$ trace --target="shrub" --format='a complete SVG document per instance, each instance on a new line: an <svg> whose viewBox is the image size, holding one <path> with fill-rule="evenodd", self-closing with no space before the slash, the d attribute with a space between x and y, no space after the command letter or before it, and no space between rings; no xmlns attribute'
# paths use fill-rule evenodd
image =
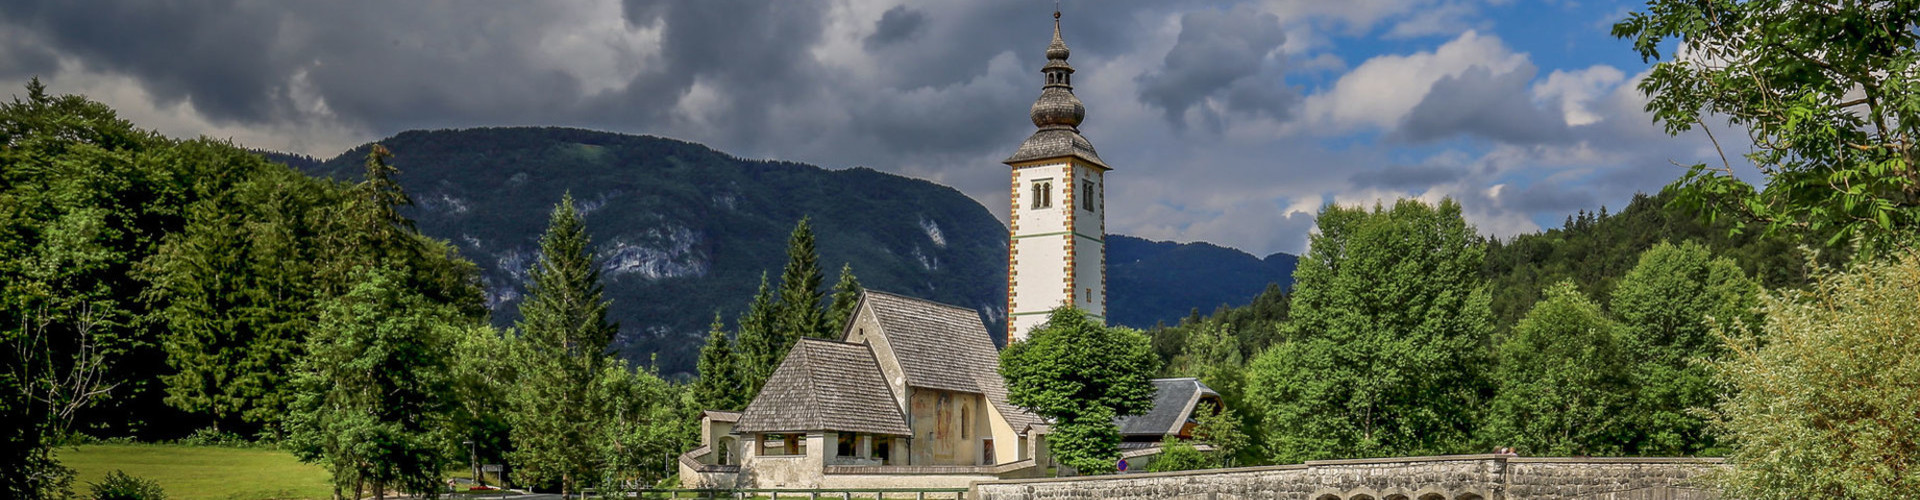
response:
<svg viewBox="0 0 1920 500"><path fill-rule="evenodd" d="M1205 469L1213 467L1213 461L1189 442L1169 438L1162 442L1162 452L1149 463L1147 468L1147 472L1164 472Z"/></svg>
<svg viewBox="0 0 1920 500"><path fill-rule="evenodd" d="M248 447L251 443L240 435L211 428L201 428L188 436L177 441L178 444L196 446Z"/></svg>
<svg viewBox="0 0 1920 500"><path fill-rule="evenodd" d="M90 483L92 500L166 500L166 495L158 483L152 480L130 476L116 469L108 474L100 483Z"/></svg>

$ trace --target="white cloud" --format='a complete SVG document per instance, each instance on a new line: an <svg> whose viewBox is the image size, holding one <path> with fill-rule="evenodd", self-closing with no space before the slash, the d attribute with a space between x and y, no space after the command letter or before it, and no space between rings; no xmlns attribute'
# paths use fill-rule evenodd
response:
<svg viewBox="0 0 1920 500"><path fill-rule="evenodd" d="M1366 127L1384 130L1398 125L1426 95L1436 81L1449 76L1456 76L1473 67L1483 67L1497 74L1512 72L1529 62L1526 55L1514 52L1496 36L1483 34L1470 30L1433 51L1402 55L1382 55L1369 59L1339 79L1330 90L1307 97L1304 114L1314 126L1324 125L1333 127L1333 132L1344 132Z"/></svg>
<svg viewBox="0 0 1920 500"><path fill-rule="evenodd" d="M1536 99L1549 101L1558 100L1568 125L1573 126L1587 125L1600 121L1603 117L1588 108L1595 100L1606 96L1625 79L1624 73L1610 65L1597 65L1574 71L1555 70L1544 81L1534 85L1533 94Z"/></svg>

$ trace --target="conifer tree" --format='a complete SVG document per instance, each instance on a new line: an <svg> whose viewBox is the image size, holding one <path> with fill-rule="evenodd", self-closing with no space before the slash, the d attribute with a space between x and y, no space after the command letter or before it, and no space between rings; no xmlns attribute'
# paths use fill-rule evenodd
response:
<svg viewBox="0 0 1920 500"><path fill-rule="evenodd" d="M854 275L850 264L843 264L838 281L835 286L831 304L827 311L828 326L825 337L830 338L836 338L843 335L847 324L852 320L851 316L858 304L863 289L858 280Z"/></svg>
<svg viewBox="0 0 1920 500"><path fill-rule="evenodd" d="M699 377L693 388L695 398L702 409L735 411L742 409L745 405L734 347L717 312L705 344L701 351L697 366Z"/></svg>
<svg viewBox="0 0 1920 500"><path fill-rule="evenodd" d="M760 285L748 309L739 320L739 330L736 342L738 353L736 357L739 365L736 371L748 395L756 394L795 340L790 337L783 337L774 326L774 312L775 302L764 272Z"/></svg>
<svg viewBox="0 0 1920 500"><path fill-rule="evenodd" d="M782 274L778 298L775 328L792 339L803 337L825 338L831 336L827 331L827 319L820 306L824 296L820 289L823 279L819 266L815 245L815 238L809 218L802 218L791 233L787 250L788 259ZM780 350L783 354L793 341L787 341Z"/></svg>
<svg viewBox="0 0 1920 500"><path fill-rule="evenodd" d="M599 276L599 270L590 252L590 239L569 193L552 212L549 229L541 242L541 259L529 273L528 297L521 307L522 318L519 324L529 357L515 399L517 409L513 434L518 475L529 482L557 482L564 493L577 492L580 485L593 478L596 454L587 441L599 433L606 414L592 387L608 363L608 349L618 327L606 321L607 306Z"/></svg>

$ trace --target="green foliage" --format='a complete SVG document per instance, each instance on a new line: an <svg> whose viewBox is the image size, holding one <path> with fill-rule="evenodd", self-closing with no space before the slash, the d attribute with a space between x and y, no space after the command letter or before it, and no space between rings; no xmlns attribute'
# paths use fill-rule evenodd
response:
<svg viewBox="0 0 1920 500"><path fill-rule="evenodd" d="M1563 227L1491 242L1484 271L1490 283L1496 322L1502 329L1510 328L1543 297L1540 293L1562 280L1572 280L1585 295L1598 299L1610 298L1621 279L1639 263L1643 253L1662 242L1700 244L1716 255L1730 259L1755 280L1770 288L1801 286L1808 280L1808 257L1799 245L1806 239L1794 231L1770 235L1754 231L1730 235L1731 220L1707 223L1685 208L1673 205L1672 189L1653 196L1635 195L1625 209L1609 215L1604 207L1598 213L1583 211L1569 218ZM1820 257L1831 263L1840 256L1830 251Z"/></svg>
<svg viewBox="0 0 1920 500"><path fill-rule="evenodd" d="M175 441L176 444L192 446L237 447L249 447L255 444L242 436L229 432L221 431L214 428L203 428L194 432L188 436Z"/></svg>
<svg viewBox="0 0 1920 500"><path fill-rule="evenodd" d="M1181 354L1175 357L1167 368L1168 373L1178 376L1189 376L1205 378L1216 371L1242 365L1242 354L1238 336L1233 333L1232 326L1221 322L1208 321L1197 325L1187 337Z"/></svg>
<svg viewBox="0 0 1920 500"><path fill-rule="evenodd" d="M0 481L0 496L32 498L61 494L68 486L67 473L47 449L74 428L110 420L123 432L128 426L124 412L153 410L160 406L158 398L144 397L161 389L151 374L165 368L151 328L138 320L148 312L138 297L145 285L129 276L142 260L151 255L166 232L179 224L178 208L186 201L204 196L164 151L177 143L133 127L104 105L80 96L52 96L37 79L28 84L26 95L0 104L0 430ZM201 173L216 179L230 179L227 174L210 168Z"/></svg>
<svg viewBox="0 0 1920 500"><path fill-rule="evenodd" d="M659 330L670 334L624 336L614 347L622 358L637 364L655 363L669 379L691 379L701 343L684 341L704 333L716 305L734 331L763 270L776 270L769 280L777 284L787 238L801 217L811 217L821 264L854 262L863 285L952 304L985 306L1004 303L1007 229L989 210L957 190L927 181L864 168L826 169L792 162L751 160L681 140L555 127L517 127L403 132L378 141L395 153L403 170L397 177L418 204L401 212L415 219L423 233L452 241L463 254L484 265L487 282L496 285L494 323L505 328L517 320L515 292L554 202L570 189L581 206L600 206L588 216L600 252L623 259L642 249L664 251L666 268L609 265L605 295L615 304L608 317L628 331ZM312 166L308 172L338 179L359 179L366 146Z"/></svg>
<svg viewBox="0 0 1920 500"><path fill-rule="evenodd" d="M1712 322L1755 324L1759 319L1754 315L1759 289L1731 259L1713 257L1706 247L1693 243L1675 245L1663 243L1648 250L1615 289L1609 308L1625 327L1624 348L1633 358L1632 386L1637 388L1629 414L1634 420L1629 424L1637 436L1626 450L1637 455L1691 455L1715 448L1715 442L1705 420L1693 411L1713 406L1723 391L1712 380L1711 368L1699 362L1719 358L1726 352L1710 330Z"/></svg>
<svg viewBox="0 0 1920 500"><path fill-rule="evenodd" d="M634 370L616 359L604 369L595 387L608 413L602 417L604 424L592 443L597 450L600 473L595 484L606 486L630 480L640 484L652 484L665 478L677 463L678 454L693 447L698 436L698 409L682 401L687 392L664 381L652 369Z"/></svg>
<svg viewBox="0 0 1920 500"><path fill-rule="evenodd" d="M594 390L609 362L609 346L618 328L606 322L607 305L584 225L569 195L553 209L548 231L541 241L541 259L529 273L529 296L522 305L520 327L524 349L520 379L513 394L512 443L516 473L525 481L536 484L557 484L564 493L578 492L582 485L594 483L599 458L594 447L584 445L603 432L608 410L606 398Z"/></svg>
<svg viewBox="0 0 1920 500"><path fill-rule="evenodd" d="M1149 464L1147 468L1147 472L1166 472L1207 469L1215 466L1215 461L1208 457L1189 442L1170 437L1163 440L1161 444L1162 450Z"/></svg>
<svg viewBox="0 0 1920 500"><path fill-rule="evenodd" d="M1733 390L1732 396L1718 406L1714 428L1735 445L1725 477L1726 497L1756 499L1823 498L1882 499L1907 498L1920 489L1920 457L1913 436L1920 435L1920 394L1913 382L1920 379L1920 303L1913 292L1920 287L1920 255L1909 253L1887 262L1854 265L1846 271L1820 272L1809 290L1772 292L1761 298L1766 319L1757 332L1739 323L1716 323L1731 352L1714 364L1719 380Z"/></svg>
<svg viewBox="0 0 1920 500"><path fill-rule="evenodd" d="M159 484L152 480L130 476L118 470L108 473L100 483L89 483L90 489L90 499L95 500L165 500L167 496Z"/></svg>
<svg viewBox="0 0 1920 500"><path fill-rule="evenodd" d="M717 313L705 344L702 349L698 365L699 377L694 384L692 390L700 409L734 411L743 410L752 394L744 393L740 374L738 356Z"/></svg>
<svg viewBox="0 0 1920 500"><path fill-rule="evenodd" d="M1249 436L1243 432L1241 419L1231 407L1220 407L1211 402L1203 402L1196 406L1195 414L1196 426L1192 434L1195 440L1211 445L1216 449L1219 465L1225 467L1232 467L1241 453L1247 451L1251 442Z"/></svg>
<svg viewBox="0 0 1920 500"><path fill-rule="evenodd" d="M1175 324L1191 310L1244 306L1252 298L1271 288L1285 289L1290 285L1298 257L1284 253L1276 253L1260 257L1235 249L1204 242L1177 243L1151 240L1110 233L1104 239L1108 296L1106 311L1112 324L1146 328L1159 324Z"/></svg>
<svg viewBox="0 0 1920 500"><path fill-rule="evenodd" d="M1485 424L1486 442L1513 447L1523 454L1557 456L1592 455L1619 455L1635 431L1626 411L1633 402L1632 379L1621 367L1630 365L1621 325L1604 316L1599 305L1580 293L1570 281L1564 281L1545 291L1546 298L1528 313L1498 347L1497 396L1492 400Z"/></svg>
<svg viewBox="0 0 1920 500"><path fill-rule="evenodd" d="M431 497L441 490L437 476L452 460L448 417L455 405L450 370L453 339L460 316L451 308L410 289L390 270L375 268L356 272L357 283L343 295L323 302L319 319L294 374L295 398L287 418L288 436L285 444L303 460L328 467L337 491L368 485L377 497L392 489Z"/></svg>
<svg viewBox="0 0 1920 500"><path fill-rule="evenodd" d="M1182 373L1175 358L1187 350L1187 340L1201 329L1222 326L1235 338L1231 341L1239 346L1241 360L1249 360L1281 338L1289 314L1291 298L1287 291L1275 283L1268 285L1264 292L1254 297L1249 304L1239 307L1228 307L1223 305L1205 317L1200 316L1197 309L1191 311L1190 316L1174 326L1159 325L1148 331L1156 353L1166 364L1172 374Z"/></svg>
<svg viewBox="0 0 1920 500"><path fill-rule="evenodd" d="M1614 36L1632 40L1636 51L1646 60L1663 59L1662 49L1677 41L1685 47L1654 67L1638 88L1650 97L1646 108L1671 135L1707 126L1708 120L1727 119L1730 130L1744 130L1754 150L1744 156L1767 177L1761 188L1737 178L1732 162L1696 165L1673 186L1681 188L1680 202L1739 222L1734 229L1757 223L1771 231L1795 227L1830 234L1829 246L1857 238L1867 254L1913 248L1913 238L1920 229L1920 172L1914 163L1916 127L1920 127L1920 75L1898 69L1919 65L1920 7L1909 2L1802 2L1786 0L1654 0L1613 27Z"/></svg>
<svg viewBox="0 0 1920 500"><path fill-rule="evenodd" d="M1477 408L1487 399L1488 386L1481 371L1492 327L1485 286L1480 275L1485 245L1461 216L1459 204L1449 199L1434 207L1415 200L1401 200L1390 210L1327 206L1318 217L1318 231L1297 270L1287 339L1261 354L1250 366L1248 386L1263 388L1248 397L1261 414L1270 458L1283 463L1314 459L1457 453L1468 450Z"/></svg>
<svg viewBox="0 0 1920 500"><path fill-rule="evenodd" d="M847 323L851 321L851 316L858 305L863 288L853 272L850 264L843 264L839 277L834 287L831 302L826 311L828 338L836 338L844 335Z"/></svg>
<svg viewBox="0 0 1920 500"><path fill-rule="evenodd" d="M1121 439L1118 429L1113 423L1114 411L1103 406L1094 406L1082 413L1055 420L1051 425L1051 432L1048 436L1048 443L1051 452L1057 461L1079 474L1098 475L1115 473L1121 455L1118 447Z"/></svg>
<svg viewBox="0 0 1920 500"><path fill-rule="evenodd" d="M763 272L760 286L747 310L739 320L739 332L736 338L738 367L736 371L740 377L748 399L758 392L784 357L785 353L797 339L781 335L775 324L775 301Z"/></svg>
<svg viewBox="0 0 1920 500"><path fill-rule="evenodd" d="M1107 327L1094 322L1079 310L1065 307L1052 311L1048 322L1033 331L1027 340L1012 343L1001 352L999 371L1006 380L1009 402L1054 421L1050 444L1059 461L1089 475L1113 471L1118 457L1118 431L1112 420L1118 416L1138 415L1150 410L1155 389L1148 379L1158 368L1148 340L1140 331L1121 327Z"/></svg>
<svg viewBox="0 0 1920 500"><path fill-rule="evenodd" d="M514 409L512 396L521 376L523 345L513 334L485 324L474 324L463 328L458 332L453 346L451 372L458 407L453 414L453 434L459 437L458 441L473 441L473 445L461 446L455 450L456 463L460 457L487 463L506 463L511 451L511 425Z"/></svg>
<svg viewBox="0 0 1920 500"><path fill-rule="evenodd" d="M153 285L144 298L160 306L155 318L166 326L162 339L171 371L159 377L166 383L167 403L183 410L208 414L231 428L242 428L241 423L265 424L279 419L292 396L288 369L300 355L300 346L316 315L315 263L329 259L318 242L328 208L340 202L340 189L281 167L273 168L258 158L227 146L208 153L221 156L217 161L254 164L259 172L218 195L187 206L187 224L165 242L143 272Z"/></svg>
<svg viewBox="0 0 1920 500"><path fill-rule="evenodd" d="M826 338L838 333L828 331L829 322L821 308L824 297L821 288L823 278L818 263L818 257L815 247L815 238L809 218L802 218L796 225L789 239L787 251L788 259L782 273L774 321L775 329L783 337L796 339L803 337ZM787 342L781 353L791 346L791 342Z"/></svg>

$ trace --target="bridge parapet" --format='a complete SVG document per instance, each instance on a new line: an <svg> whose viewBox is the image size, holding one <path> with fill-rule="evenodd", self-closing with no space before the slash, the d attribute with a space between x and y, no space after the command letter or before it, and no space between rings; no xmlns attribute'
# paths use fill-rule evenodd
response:
<svg viewBox="0 0 1920 500"><path fill-rule="evenodd" d="M1718 500L1718 494L1702 483L1705 475L1722 466L1720 459L1680 458L1527 458L1504 455L1459 455L1449 456L1313 461L1304 464L1141 474L975 482L970 497L983 500L1174 499L1213 500L1250 499L1325 500Z"/></svg>

